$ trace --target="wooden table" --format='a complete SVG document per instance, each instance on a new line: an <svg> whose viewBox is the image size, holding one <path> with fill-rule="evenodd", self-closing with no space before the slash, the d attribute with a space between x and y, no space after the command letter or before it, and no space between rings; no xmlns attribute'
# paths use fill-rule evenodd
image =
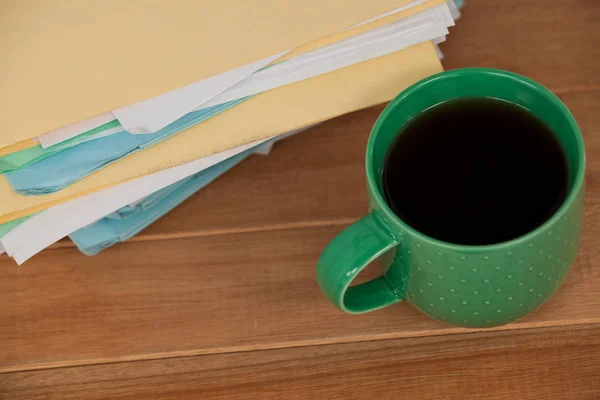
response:
<svg viewBox="0 0 600 400"><path fill-rule="evenodd" d="M548 86L566 102L580 123L587 145L588 161L585 231L579 258L562 289L536 313L514 324L489 330L469 330L437 324L404 303L360 317L344 315L327 302L315 283L314 267L321 250L332 237L366 212L363 154L369 131L382 106L337 118L279 144L268 157L254 156L130 241L88 259L65 240L18 268L5 257L0 258L0 399L92 398L129 399L169 398L268 399L480 399L600 399L600 107L600 4L599 0L471 0L444 47L446 69L470 66L492 66L525 74Z"/></svg>

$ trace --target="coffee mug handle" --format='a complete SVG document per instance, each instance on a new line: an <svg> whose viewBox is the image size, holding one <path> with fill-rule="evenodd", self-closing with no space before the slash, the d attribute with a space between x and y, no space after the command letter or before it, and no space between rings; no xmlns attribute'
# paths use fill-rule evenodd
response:
<svg viewBox="0 0 600 400"><path fill-rule="evenodd" d="M321 288L331 302L343 311L354 314L372 311L392 304L402 300L404 291L395 287L385 274L370 281L354 286L349 286L357 275L371 262L386 252L399 244L377 214L372 212L348 227L331 241L321 255L317 265L317 280Z"/></svg>

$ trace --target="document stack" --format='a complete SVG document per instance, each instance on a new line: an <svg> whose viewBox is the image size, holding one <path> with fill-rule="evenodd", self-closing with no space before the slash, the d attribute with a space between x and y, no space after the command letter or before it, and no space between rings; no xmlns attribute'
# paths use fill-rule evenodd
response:
<svg viewBox="0 0 600 400"><path fill-rule="evenodd" d="M200 0L149 1L92 0L75 3L61 0L0 0L0 52L5 56L0 64L0 201L0 249L19 264L68 235L83 253L92 255L128 239L254 153L267 154L273 143L322 121L391 100L406 87L441 70L439 43L444 41L459 15L459 1L435 0L331 0L284 2L277 0L222 0L215 2Z"/></svg>

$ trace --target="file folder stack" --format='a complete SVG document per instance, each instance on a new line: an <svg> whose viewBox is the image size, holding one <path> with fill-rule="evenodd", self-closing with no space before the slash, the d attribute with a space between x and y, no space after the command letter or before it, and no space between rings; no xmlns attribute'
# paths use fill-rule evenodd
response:
<svg viewBox="0 0 600 400"><path fill-rule="evenodd" d="M363 108L386 102L412 83L441 71L439 43L443 42L460 14L458 1L436 0L373 0L369 2L329 0L289 2L275 0L219 1L172 0L168 2L97 0L83 2L19 0L0 0L0 50L6 59L0 65L0 203L0 252L5 252L20 264L61 238L69 236L84 254L91 255L133 236L218 177L255 153L267 154L273 143L322 121Z"/></svg>

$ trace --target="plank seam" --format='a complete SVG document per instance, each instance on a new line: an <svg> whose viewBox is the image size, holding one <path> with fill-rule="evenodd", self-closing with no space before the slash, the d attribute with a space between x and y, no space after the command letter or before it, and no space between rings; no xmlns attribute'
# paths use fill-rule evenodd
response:
<svg viewBox="0 0 600 400"><path fill-rule="evenodd" d="M588 318L590 319L518 323L494 328L480 329L470 329L448 326L434 332L430 330L405 333L392 333L373 335L360 335L330 339L310 339L294 342L282 342L266 345L262 344L193 350L185 350L119 357L84 360L76 360L25 365L0 368L0 375L12 373L43 370L122 363L130 362L149 361L216 355L275 350L282 350L307 347L350 344L407 339L443 337L453 335L468 335L491 332L505 332L530 331L547 328L591 328L600 326L600 318Z"/></svg>

